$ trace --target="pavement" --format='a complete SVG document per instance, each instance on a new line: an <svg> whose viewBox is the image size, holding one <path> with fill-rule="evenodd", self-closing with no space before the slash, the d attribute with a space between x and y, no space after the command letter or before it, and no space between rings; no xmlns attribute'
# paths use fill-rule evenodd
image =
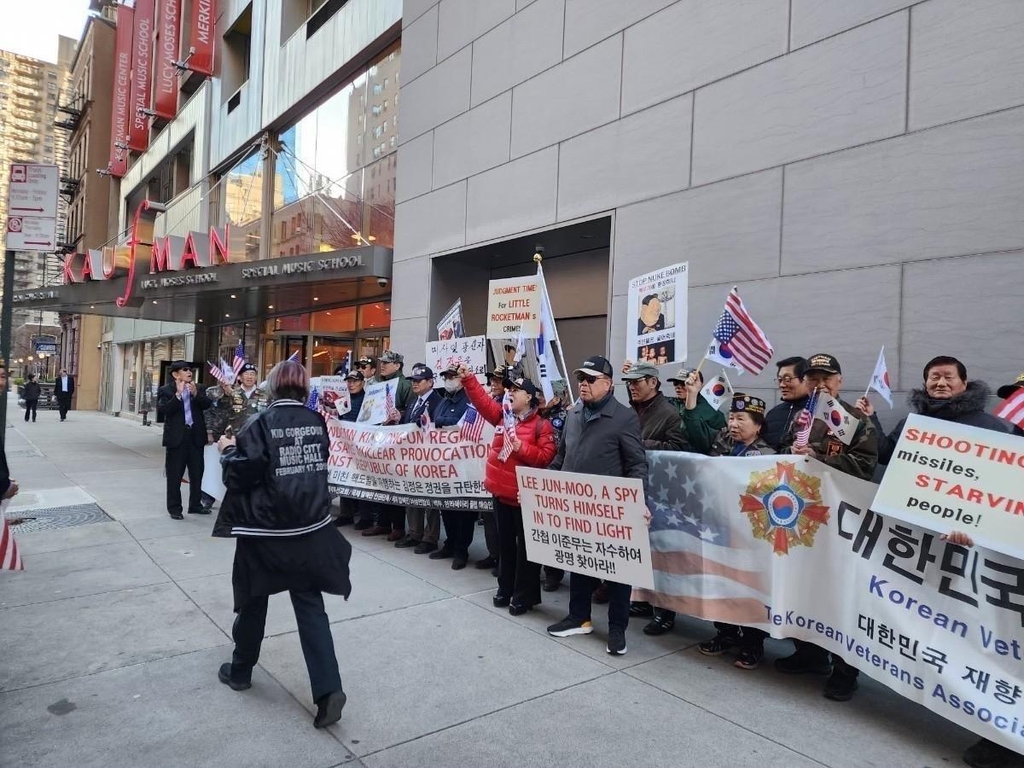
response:
<svg viewBox="0 0 1024 768"><path fill-rule="evenodd" d="M71 510L74 527L14 530L27 570L0 573L0 766L150 766L286 766L294 768L433 766L646 766L875 766L916 768L960 765L960 753L977 738L862 675L862 687L852 702L838 704L822 698L823 679L779 676L770 661L792 651L788 641L768 641L766 663L756 671L737 670L727 659L702 657L695 646L714 632L704 621L684 619L666 637L646 638L641 619L630 623L627 656L611 657L604 650L606 619L602 607L595 608L595 635L557 640L546 635L544 627L567 614L568 587L545 597L540 609L516 619L490 605L495 581L486 570L451 571L449 561L433 561L380 540L353 535L352 598L325 597L348 701L341 723L319 732L310 724L313 707L290 603L285 595L272 597L261 661L249 691L235 693L216 680L217 667L230 657L232 541L211 538L212 518L191 516L175 522L166 515L159 429L92 412L72 412L64 424L50 411L28 425L12 404L5 445L12 474L23 490L8 515L47 517L55 509ZM483 557L482 531L470 555Z"/></svg>

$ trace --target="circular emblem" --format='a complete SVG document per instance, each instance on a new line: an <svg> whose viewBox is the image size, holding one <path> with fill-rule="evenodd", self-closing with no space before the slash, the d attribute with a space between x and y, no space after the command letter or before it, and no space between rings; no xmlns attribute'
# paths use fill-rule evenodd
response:
<svg viewBox="0 0 1024 768"><path fill-rule="evenodd" d="M558 429L562 429L564 425L564 421L561 417L557 417L552 420L552 425Z"/></svg>
<svg viewBox="0 0 1024 768"><path fill-rule="evenodd" d="M829 418L832 425L837 427L842 425L843 421L842 415L838 411L834 410L829 413Z"/></svg>
<svg viewBox="0 0 1024 768"><path fill-rule="evenodd" d="M721 382L717 382L712 389L713 394L717 397L721 397L725 392L725 386Z"/></svg>
<svg viewBox="0 0 1024 768"><path fill-rule="evenodd" d="M740 511L748 517L755 537L771 543L776 554L786 555L793 546L812 546L819 527L828 523L830 509L821 502L821 479L797 469L795 463L777 461L774 468L752 472L746 491L740 498Z"/></svg>

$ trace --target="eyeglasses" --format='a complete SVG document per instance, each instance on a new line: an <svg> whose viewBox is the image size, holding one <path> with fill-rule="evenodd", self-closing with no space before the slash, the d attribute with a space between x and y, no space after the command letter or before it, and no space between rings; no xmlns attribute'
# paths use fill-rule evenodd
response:
<svg viewBox="0 0 1024 768"><path fill-rule="evenodd" d="M581 373L576 376L578 383L583 383L585 382L592 385L597 381L599 377L583 374Z"/></svg>
<svg viewBox="0 0 1024 768"><path fill-rule="evenodd" d="M789 384L795 381L799 381L800 377L795 376L791 375L784 375L775 379L776 382L780 384Z"/></svg>
<svg viewBox="0 0 1024 768"><path fill-rule="evenodd" d="M368 368L373 367L368 363L358 363L354 366L359 369Z"/></svg>

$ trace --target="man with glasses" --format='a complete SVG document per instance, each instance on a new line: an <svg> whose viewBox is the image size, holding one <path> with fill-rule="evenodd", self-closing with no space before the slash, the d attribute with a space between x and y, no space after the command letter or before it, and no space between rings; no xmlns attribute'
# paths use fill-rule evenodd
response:
<svg viewBox="0 0 1024 768"><path fill-rule="evenodd" d="M354 369L362 374L365 387L377 382L377 369L373 358L365 356L358 359L354 365Z"/></svg>
<svg viewBox="0 0 1024 768"><path fill-rule="evenodd" d="M778 362L776 382L779 390L781 402L768 411L765 418L765 427L761 437L773 448L777 450L783 438L788 432L793 422L806 407L809 397L808 387L803 379L807 363L803 357L788 357Z"/></svg>
<svg viewBox="0 0 1024 768"><path fill-rule="evenodd" d="M171 519L182 520L181 482L187 467L189 476L189 500L188 513L193 514L210 514L210 510L201 505L201 488L204 469L204 449L207 438L207 430L204 412L212 406L212 402L205 392L198 390L193 380L193 373L190 363L179 360L171 364L170 371L173 382L158 389L157 412L164 420L163 438L162 443L166 450L165 469L167 484L167 508Z"/></svg>
<svg viewBox="0 0 1024 768"><path fill-rule="evenodd" d="M837 399L842 407L857 420L856 432L848 446L832 434L825 423L819 419L813 422L806 445L796 445L796 435L806 423L806 416L798 416L782 439L781 452L811 457L839 471L864 480L871 480L878 462L878 447L875 429L870 420L859 410L839 398L842 381L841 365L833 355L822 353L809 356L803 380L809 391L818 390ZM837 701L849 701L858 686L859 671L834 654L829 665L829 652L809 642L794 640L795 654L776 660L775 666L778 671L790 674L808 673L830 674L823 693L827 698Z"/></svg>
<svg viewBox="0 0 1024 768"><path fill-rule="evenodd" d="M579 384L580 400L569 412L559 443L558 451L549 468L569 472L641 479L646 485L648 468L639 419L634 411L618 402L614 397L613 369L605 357L594 356L587 359L575 372ZM601 579L585 574L571 573L569 615L561 621L548 627L547 632L557 638L590 633L594 630L591 620L591 598ZM625 633L628 624L631 586L607 581L609 598L609 629L606 649L609 654L622 655L626 653Z"/></svg>

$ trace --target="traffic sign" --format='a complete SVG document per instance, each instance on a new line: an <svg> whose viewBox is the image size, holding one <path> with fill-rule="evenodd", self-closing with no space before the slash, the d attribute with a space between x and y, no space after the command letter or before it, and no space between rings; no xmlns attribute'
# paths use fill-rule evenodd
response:
<svg viewBox="0 0 1024 768"><path fill-rule="evenodd" d="M45 340L41 341L36 340L33 345L36 353L57 355L57 342Z"/></svg>
<svg viewBox="0 0 1024 768"><path fill-rule="evenodd" d="M56 247L56 219L58 211L59 168L55 165L16 163L10 166L6 238L6 247L11 250L53 251Z"/></svg>

